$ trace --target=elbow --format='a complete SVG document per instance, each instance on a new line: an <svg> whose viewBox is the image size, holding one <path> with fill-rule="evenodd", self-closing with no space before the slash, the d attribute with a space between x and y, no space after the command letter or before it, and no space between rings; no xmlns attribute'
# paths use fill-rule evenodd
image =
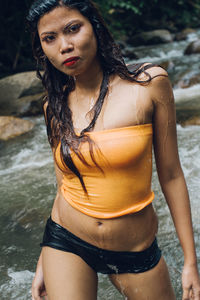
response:
<svg viewBox="0 0 200 300"><path fill-rule="evenodd" d="M159 180L161 185L161 189L164 185L165 186L172 182L179 180L180 178L184 178L184 175L181 167L180 165L176 168L166 168L162 171L159 171L158 174Z"/></svg>

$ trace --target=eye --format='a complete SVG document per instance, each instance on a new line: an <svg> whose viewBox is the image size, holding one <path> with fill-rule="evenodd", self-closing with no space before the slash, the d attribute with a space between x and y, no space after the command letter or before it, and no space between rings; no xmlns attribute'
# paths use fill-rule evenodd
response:
<svg viewBox="0 0 200 300"><path fill-rule="evenodd" d="M68 28L68 32L73 33L74 33L78 32L81 26L81 24L75 24L73 25Z"/></svg>
<svg viewBox="0 0 200 300"><path fill-rule="evenodd" d="M55 40L55 36L51 35L47 35L49 36L45 36L43 39L42 37L42 41L49 43L53 42Z"/></svg>

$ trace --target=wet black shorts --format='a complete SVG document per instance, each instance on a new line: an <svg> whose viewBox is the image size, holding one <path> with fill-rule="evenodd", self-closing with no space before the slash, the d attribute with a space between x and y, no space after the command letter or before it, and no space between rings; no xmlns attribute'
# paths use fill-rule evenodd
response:
<svg viewBox="0 0 200 300"><path fill-rule="evenodd" d="M84 241L53 221L50 216L47 222L43 238L43 242L41 243L41 247L46 246L54 248L60 250L73 253L81 257L95 272L99 272L105 274L137 273L144 272L151 269L158 264L161 257L161 251L158 246L156 238L153 242L151 246L143 251L138 252L126 251L118 251L104 250Z"/></svg>

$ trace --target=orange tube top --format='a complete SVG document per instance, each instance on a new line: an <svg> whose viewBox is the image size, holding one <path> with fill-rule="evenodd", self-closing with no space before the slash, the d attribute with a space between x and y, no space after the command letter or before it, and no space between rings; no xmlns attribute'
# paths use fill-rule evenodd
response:
<svg viewBox="0 0 200 300"><path fill-rule="evenodd" d="M85 214L93 217L105 219L119 217L128 214L137 212L141 210L152 202L154 198L154 194L151 190L152 164L152 124L144 124L132 126L91 132L87 133L95 143L93 148L95 161L102 168L103 172L95 165L91 158L89 151L89 146L87 142L80 144L80 150L86 160L91 166L86 165L72 152L71 156L76 166L83 177L84 182L88 192L88 196L86 195L78 178L62 161L60 155L60 143L55 152L56 161L59 167L63 172L63 177L61 189L63 195L66 200L71 206Z"/></svg>

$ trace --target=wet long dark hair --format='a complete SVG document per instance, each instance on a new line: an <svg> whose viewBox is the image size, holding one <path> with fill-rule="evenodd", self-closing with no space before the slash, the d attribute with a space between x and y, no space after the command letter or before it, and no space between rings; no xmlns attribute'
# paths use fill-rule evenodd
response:
<svg viewBox="0 0 200 300"><path fill-rule="evenodd" d="M89 0L35 0L32 5L27 16L28 25L31 31L33 52L35 58L37 62L37 75L41 80L47 92L47 96L45 100L48 104L45 112L46 118L47 132L49 143L55 149L60 141L61 143L61 156L63 161L72 172L77 175L86 193L87 191L82 176L73 162L70 153L72 150L86 165L87 163L79 150L80 143L85 141L89 142L91 158L95 163L93 152L93 143L89 136L85 133L92 130L100 113L106 95L108 91L109 80L110 74L116 74L121 78L132 82L147 83L152 79L150 75L144 71L151 66L148 65L141 68L142 64L137 64L132 66L131 70L127 68L118 45L114 41L105 24L97 8L93 2ZM44 15L59 6L65 6L79 11L82 15L88 19L92 26L97 42L97 53L103 72L103 79L100 90L99 96L93 109L92 119L87 128L83 129L80 135L76 135L72 120L72 113L68 105L68 96L75 88L74 78L63 73L58 70L49 62L42 49L38 33L37 26L39 19ZM145 82L136 80L143 71L148 76ZM40 69L42 65L45 72L41 74Z"/></svg>

